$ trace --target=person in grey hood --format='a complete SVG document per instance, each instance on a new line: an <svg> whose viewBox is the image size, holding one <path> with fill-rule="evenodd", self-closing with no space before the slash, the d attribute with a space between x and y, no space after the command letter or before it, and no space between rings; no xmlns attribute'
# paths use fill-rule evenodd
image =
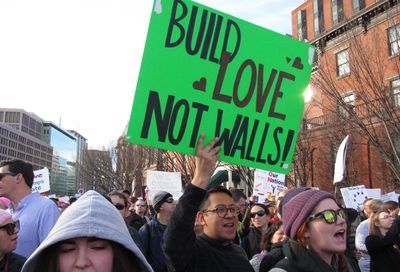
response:
<svg viewBox="0 0 400 272"><path fill-rule="evenodd" d="M69 272L73 271L120 272L130 271L131 272L153 272L153 270L146 260L136 244L133 242L123 219L116 208L100 194L94 191L88 191L63 213L47 237L26 262L22 269L23 272L44 271L50 271Z"/></svg>

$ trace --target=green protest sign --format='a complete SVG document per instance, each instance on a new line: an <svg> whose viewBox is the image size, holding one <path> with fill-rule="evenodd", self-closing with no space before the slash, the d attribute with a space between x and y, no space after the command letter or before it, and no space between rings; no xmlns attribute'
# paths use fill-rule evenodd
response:
<svg viewBox="0 0 400 272"><path fill-rule="evenodd" d="M205 133L207 142L214 137L219 137L221 147L220 160L281 173L287 173L291 162L300 125L304 104L303 94L309 82L314 52L313 48L309 45L188 0L156 0L153 9L135 95L127 137L130 142L194 155L197 139L201 133Z"/></svg>

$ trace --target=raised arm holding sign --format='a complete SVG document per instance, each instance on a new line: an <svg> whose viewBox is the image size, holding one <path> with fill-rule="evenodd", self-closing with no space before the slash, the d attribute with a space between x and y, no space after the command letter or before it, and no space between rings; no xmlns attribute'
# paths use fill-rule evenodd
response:
<svg viewBox="0 0 400 272"><path fill-rule="evenodd" d="M207 145L203 145L204 137L201 135L196 151L196 167L194 177L191 184L188 185L175 210L172 216L164 236L164 251L173 271L179 272L206 271L215 271L252 272L253 270L243 249L231 242L235 236L239 210L234 203L230 192L226 188L218 186L206 191L207 186L214 171L220 147L215 145L219 139L216 138ZM204 233L198 236L195 235L194 228L196 215L203 228Z"/></svg>

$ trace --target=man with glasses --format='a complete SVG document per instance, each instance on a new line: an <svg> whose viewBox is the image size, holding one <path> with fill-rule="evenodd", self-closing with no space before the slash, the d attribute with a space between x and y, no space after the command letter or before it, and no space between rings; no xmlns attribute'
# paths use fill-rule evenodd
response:
<svg viewBox="0 0 400 272"><path fill-rule="evenodd" d="M152 220L144 225L140 228L139 233L142 239L144 247L145 256L147 260L152 267L155 272L164 272L168 271L165 262L165 257L161 246L164 233L170 220L171 215L174 210L176 206L175 202L173 198L172 194L164 191L160 191L154 195L153 200L153 204L156 214Z"/></svg>
<svg viewBox="0 0 400 272"><path fill-rule="evenodd" d="M200 136L196 152L196 168L192 182L187 186L185 191L179 202L175 211L172 216L164 237L164 248L171 271L181 272L182 271L210 271L251 272L253 269L249 262L245 253L242 248L232 242L235 237L239 211L233 200L230 191L219 186L206 191L207 186L214 171L216 166L216 160L218 156L219 146L215 146L218 141L217 138L205 147L203 145L204 136ZM196 237L193 228L196 216L203 226L203 234Z"/></svg>
<svg viewBox="0 0 400 272"><path fill-rule="evenodd" d="M151 220L146 216L147 208L147 204L145 200L141 198L138 198L136 202L134 204L134 208L132 212L131 211L131 216L129 224L133 227L138 230L145 224Z"/></svg>
<svg viewBox="0 0 400 272"><path fill-rule="evenodd" d="M20 271L26 259L18 254L12 253L13 250L15 250L17 243L17 239L19 228L19 221L14 222L11 216L8 212L4 210L0 210L0 271L6 271L11 272L16 271Z"/></svg>
<svg viewBox="0 0 400 272"><path fill-rule="evenodd" d="M0 161L0 196L6 197L11 200L8 210L11 214L14 220L20 220L20 226L17 247L15 251L18 254L28 258L33 252L47 236L50 231L59 217L60 213L58 208L54 202L46 198L41 197L38 192L32 193L32 187L34 176L32 165L21 160Z"/></svg>

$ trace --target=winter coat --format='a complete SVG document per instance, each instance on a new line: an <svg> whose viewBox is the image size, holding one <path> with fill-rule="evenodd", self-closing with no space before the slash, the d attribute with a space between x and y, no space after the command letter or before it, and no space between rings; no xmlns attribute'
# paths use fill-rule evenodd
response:
<svg viewBox="0 0 400 272"><path fill-rule="evenodd" d="M141 227L139 231L139 234L143 243L144 253L147 260L152 267L155 272L167 272L167 266L166 266L164 253L162 249L163 235L167 226L162 224L158 221L156 215L152 220Z"/></svg>
<svg viewBox="0 0 400 272"><path fill-rule="evenodd" d="M9 253L4 256L4 257L0 262L0 272L20 272L24 263L26 260L26 258L20 255L13 253Z"/></svg>
<svg viewBox="0 0 400 272"><path fill-rule="evenodd" d="M260 272L267 272L275 266L280 260L284 259L285 256L283 252L283 246L284 242L280 242L278 243L272 244L270 251L267 254L262 260L260 264L259 271Z"/></svg>
<svg viewBox="0 0 400 272"><path fill-rule="evenodd" d="M230 242L213 239L204 234L196 237L193 227L194 225L196 214L203 199L205 197L206 191L193 185L189 184L179 201L175 210L172 215L167 229L164 235L164 243L163 245L170 271L179 272L228 272L252 272L254 271L248 260L244 250L232 242Z"/></svg>
<svg viewBox="0 0 400 272"><path fill-rule="evenodd" d="M256 254L261 252L260 245L261 240L262 236L261 231L256 228L252 227L251 227L249 231L248 235L243 238L241 246L245 251L249 259L249 260Z"/></svg>
<svg viewBox="0 0 400 272"><path fill-rule="evenodd" d="M365 243L371 257L371 272L395 272L400 271L400 252L399 248L400 244L400 217L398 217L384 237L382 237L375 235L371 235L367 236Z"/></svg>
<svg viewBox="0 0 400 272"><path fill-rule="evenodd" d="M272 272L330 272L343 272L339 271L337 263L335 259L333 261L333 265L330 265L323 260L317 255L313 253L308 249L296 242L292 240L288 240L283 246L283 250L285 258L278 262L273 269L269 270ZM353 271L347 267L346 271Z"/></svg>

